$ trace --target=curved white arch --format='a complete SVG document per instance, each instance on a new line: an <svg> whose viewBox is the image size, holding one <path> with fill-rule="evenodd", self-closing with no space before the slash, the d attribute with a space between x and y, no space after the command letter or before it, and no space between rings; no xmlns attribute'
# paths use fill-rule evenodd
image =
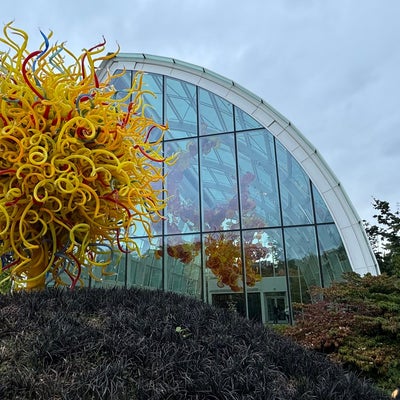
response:
<svg viewBox="0 0 400 400"><path fill-rule="evenodd" d="M137 70L164 75L188 82L214 93L230 102L251 116L274 135L285 147L301 165L319 191L332 215L340 234L347 252L353 271L363 275L367 273L379 274L379 268L364 230L361 220L337 178L317 150L300 132L295 126L265 101L234 82L204 68L174 59L144 54L128 53L119 53L117 57L102 63L99 69L101 74L112 73L117 69L124 69Z"/></svg>

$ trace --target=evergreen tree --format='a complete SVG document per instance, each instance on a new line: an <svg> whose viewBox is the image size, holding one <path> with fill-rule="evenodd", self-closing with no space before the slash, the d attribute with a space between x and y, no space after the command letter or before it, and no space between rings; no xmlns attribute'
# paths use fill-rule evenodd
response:
<svg viewBox="0 0 400 400"><path fill-rule="evenodd" d="M400 210L392 211L389 202L374 199L373 206L377 213L373 217L377 220L377 225L372 225L365 221L364 222L365 228L380 267L381 272L390 275L400 276Z"/></svg>

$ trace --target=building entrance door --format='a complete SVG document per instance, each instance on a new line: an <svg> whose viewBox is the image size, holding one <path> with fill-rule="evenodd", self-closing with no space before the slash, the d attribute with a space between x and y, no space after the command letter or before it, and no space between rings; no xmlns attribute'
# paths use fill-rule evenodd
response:
<svg viewBox="0 0 400 400"><path fill-rule="evenodd" d="M282 293L265 293L265 299L266 317L266 322L275 324L282 323L287 323L288 319L286 313L287 308L286 303L285 296L284 292Z"/></svg>

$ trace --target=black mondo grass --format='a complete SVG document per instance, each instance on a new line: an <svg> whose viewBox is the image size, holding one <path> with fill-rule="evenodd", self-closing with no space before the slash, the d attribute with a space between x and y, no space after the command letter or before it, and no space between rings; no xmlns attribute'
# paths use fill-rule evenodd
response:
<svg viewBox="0 0 400 400"><path fill-rule="evenodd" d="M139 289L82 289L71 291L53 289L41 292L21 293L0 296L0 399L155 399L210 399L233 400L239 399L300 400L381 400L389 398L364 380L330 362L321 355L308 351L257 323L245 319L234 313L207 305L197 300L172 293Z"/></svg>

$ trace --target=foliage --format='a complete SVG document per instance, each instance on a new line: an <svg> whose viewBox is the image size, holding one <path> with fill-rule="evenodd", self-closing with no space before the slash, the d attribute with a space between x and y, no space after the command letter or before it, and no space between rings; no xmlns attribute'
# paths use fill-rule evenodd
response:
<svg viewBox="0 0 400 400"><path fill-rule="evenodd" d="M69 291L59 289L0 296L0 396L1 400L36 399L100 399L159 400L163 399L278 400L312 399L317 400L385 400L386 396L352 373L347 373L339 366L252 321L247 320L232 312L214 308L197 300L172 293L134 289L84 289Z"/></svg>
<svg viewBox="0 0 400 400"><path fill-rule="evenodd" d="M389 390L396 386L400 380L400 365L399 361L400 347L400 278L392 277L385 274L378 276L367 275L363 277L355 273L347 273L343 282L335 283L330 288L317 288L313 289L313 295L322 299L311 304L297 305L298 312L296 325L289 328L283 333L306 347L329 355L329 358L361 373L373 380L381 387Z"/></svg>
<svg viewBox="0 0 400 400"><path fill-rule="evenodd" d="M11 286L10 272L8 270L2 271L2 269L0 269L0 282L2 282L4 283L0 285L0 294L4 294L10 292L12 284Z"/></svg>
<svg viewBox="0 0 400 400"><path fill-rule="evenodd" d="M387 273L389 275L395 275L400 276L400 210L392 211L390 204L386 201L374 199L373 206L377 212L374 216L377 222L377 225L370 225L368 222L364 221L365 228L380 267L381 272Z"/></svg>

